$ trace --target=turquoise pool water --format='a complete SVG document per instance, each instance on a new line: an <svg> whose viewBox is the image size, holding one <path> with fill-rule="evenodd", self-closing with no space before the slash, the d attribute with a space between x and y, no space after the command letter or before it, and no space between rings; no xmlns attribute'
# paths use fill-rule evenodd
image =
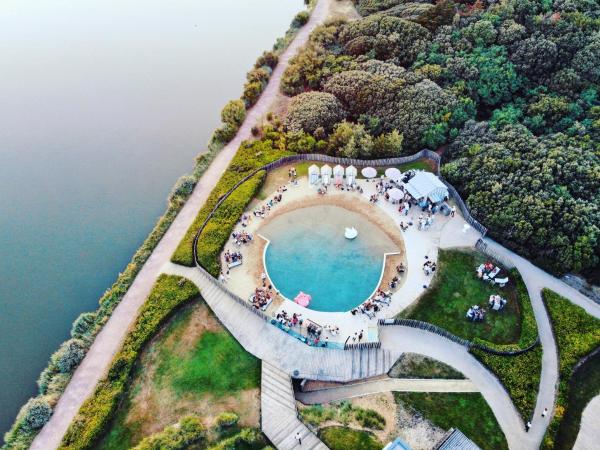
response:
<svg viewBox="0 0 600 450"><path fill-rule="evenodd" d="M289 299L293 300L300 291L310 294L312 299L309 309L331 312L340 311L348 311L369 297L379 283L384 259L384 253L398 251L393 242L385 233L362 215L336 206L323 205L303 208L283 214L262 228L259 232L270 240L265 256L265 261L268 274L276 289ZM360 233L355 240L344 239L344 228L354 226Z"/></svg>

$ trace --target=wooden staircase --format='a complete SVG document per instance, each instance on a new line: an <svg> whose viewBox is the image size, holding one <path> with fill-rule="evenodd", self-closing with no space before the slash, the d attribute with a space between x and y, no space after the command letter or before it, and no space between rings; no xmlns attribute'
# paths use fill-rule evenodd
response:
<svg viewBox="0 0 600 450"><path fill-rule="evenodd" d="M263 361L261 379L261 415L262 429L265 434L278 450L290 450L294 449L303 450L328 450L327 446L298 419L291 379L287 374ZM301 446L295 437L299 433L301 440Z"/></svg>

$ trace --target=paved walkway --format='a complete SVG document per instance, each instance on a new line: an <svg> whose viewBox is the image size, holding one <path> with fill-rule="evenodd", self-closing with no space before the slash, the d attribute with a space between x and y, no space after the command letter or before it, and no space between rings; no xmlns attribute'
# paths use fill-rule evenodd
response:
<svg viewBox="0 0 600 450"><path fill-rule="evenodd" d="M545 407L552 412L555 399L556 389L558 382L558 354L549 318L543 302L541 292L543 288L549 288L567 298L572 302L583 308L592 316L600 318L600 306L587 297L557 278L537 267L527 260L490 239L486 238L484 241L489 249L501 257L512 261L520 273L527 287L531 300L537 324L543 350L542 367L539 390L535 409L532 420L532 427L527 437L534 439L537 444L541 444L545 431L551 419L551 414L542 419L541 414Z"/></svg>
<svg viewBox="0 0 600 450"><path fill-rule="evenodd" d="M148 296L155 281L161 272L161 268L170 258L212 190L226 169L242 141L251 138L251 127L268 112L278 93L281 77L290 59L306 42L312 30L326 19L332 0L319 0L308 22L300 31L288 48L281 56L279 62L272 75L268 85L255 106L249 111L245 120L235 138L221 150L199 181L192 194L165 235L141 270L130 288L105 325L77 370L55 408L52 418L44 427L33 442L31 449L38 450L49 450L57 447L72 420L75 416L83 402L93 391L97 383L106 372L114 355L120 347L129 328L135 320L138 310Z"/></svg>
<svg viewBox="0 0 600 450"><path fill-rule="evenodd" d="M402 392L451 392L455 393L468 392L478 392L477 388L471 380L465 379L408 379L387 378L324 389L307 392L300 392L296 394L296 398L305 404L320 404L350 398L385 392L395 391Z"/></svg>
<svg viewBox="0 0 600 450"><path fill-rule="evenodd" d="M596 396L587 405L582 414L580 428L573 450L597 450L600 446L600 396Z"/></svg>
<svg viewBox="0 0 600 450"><path fill-rule="evenodd" d="M310 450L327 450L328 448L314 433L310 431L298 417L291 379L289 375L263 361L261 371L261 419L263 431L278 450L293 450L297 449ZM296 438L300 437L300 443Z"/></svg>

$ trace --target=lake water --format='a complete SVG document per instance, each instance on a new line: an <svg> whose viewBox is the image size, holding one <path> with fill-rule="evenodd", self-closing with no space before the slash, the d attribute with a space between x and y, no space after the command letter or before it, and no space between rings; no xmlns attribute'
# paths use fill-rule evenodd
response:
<svg viewBox="0 0 600 450"><path fill-rule="evenodd" d="M312 296L309 309L332 312L339 311L348 311L368 298L376 288L379 283L383 266L384 253L398 251L393 242L384 232L362 215L337 206L323 205L298 209L278 216L260 230L261 234L270 240L265 257L265 263L268 274L274 285L285 297L292 300L302 291ZM356 227L359 236L350 241L344 237L345 227Z"/></svg>
<svg viewBox="0 0 600 450"><path fill-rule="evenodd" d="M202 150L219 121L220 108L230 99L239 97L245 77L258 55L283 35L295 13L302 9L302 0L174 0L170 1L96 0L3 0L0 6L0 198L0 436L8 428L21 404L36 391L35 381L50 355L69 334L70 325L80 312L96 309L98 298L115 279L165 209L165 200L176 179L193 168L193 158Z"/></svg>

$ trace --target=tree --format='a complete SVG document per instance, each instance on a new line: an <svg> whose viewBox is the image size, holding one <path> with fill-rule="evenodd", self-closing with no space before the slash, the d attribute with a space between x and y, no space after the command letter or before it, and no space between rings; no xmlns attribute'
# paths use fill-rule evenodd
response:
<svg viewBox="0 0 600 450"><path fill-rule="evenodd" d="M396 130L392 130L391 132L380 135L374 139L373 148L373 156L379 158L401 156L402 151L404 136Z"/></svg>
<svg viewBox="0 0 600 450"><path fill-rule="evenodd" d="M516 48L511 57L511 60L519 72L524 74L529 77L537 79L547 75L552 69L556 61L557 53L557 46L551 41L538 36L526 39L517 43Z"/></svg>
<svg viewBox="0 0 600 450"><path fill-rule="evenodd" d="M242 124L244 120L246 115L246 111L244 103L242 100L231 100L226 104L221 113L221 119L223 123L227 124L231 124L238 128Z"/></svg>
<svg viewBox="0 0 600 450"><path fill-rule="evenodd" d="M96 316L96 312L85 312L81 313L73 323L71 330L71 337L80 339L89 335L95 325ZM174 187L174 192L177 192L176 188L179 183L177 183L175 189Z"/></svg>
<svg viewBox="0 0 600 450"><path fill-rule="evenodd" d="M339 155L349 158L366 158L370 156L373 148L373 138L368 134L363 125L344 121L337 124L329 140L329 144L330 152Z"/></svg>
<svg viewBox="0 0 600 450"><path fill-rule="evenodd" d="M71 339L64 342L56 352L52 355L51 359L52 363L56 366L59 372L64 373L71 373L77 365L83 360L86 352L86 346L80 339Z"/></svg>
<svg viewBox="0 0 600 450"><path fill-rule="evenodd" d="M286 126L289 131L304 131L312 134L318 127L322 127L327 131L331 130L334 124L343 120L346 116L346 112L335 96L329 93L321 92L307 92L294 97L290 102L286 119Z"/></svg>
<svg viewBox="0 0 600 450"><path fill-rule="evenodd" d="M312 136L302 131L294 131L286 133L287 150L297 153L311 153L315 150L316 144L316 139Z"/></svg>
<svg viewBox="0 0 600 450"><path fill-rule="evenodd" d="M42 398L36 397L38 398L31 398L22 408L19 415L22 421L22 427L27 431L39 430L41 428L48 422L52 414L52 409L47 401Z"/></svg>

